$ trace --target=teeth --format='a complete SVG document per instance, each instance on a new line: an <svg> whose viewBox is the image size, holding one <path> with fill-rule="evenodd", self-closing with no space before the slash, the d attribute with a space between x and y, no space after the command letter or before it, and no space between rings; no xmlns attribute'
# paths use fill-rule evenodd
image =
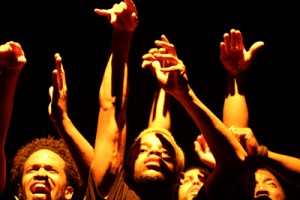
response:
<svg viewBox="0 0 300 200"><path fill-rule="evenodd" d="M48 189L44 183L36 183L32 189L32 192L35 193L47 193L49 189Z"/></svg>
<svg viewBox="0 0 300 200"><path fill-rule="evenodd" d="M39 183L34 186L36 187L45 187L45 184Z"/></svg>
<svg viewBox="0 0 300 200"><path fill-rule="evenodd" d="M37 193L33 194L35 196L32 198L37 199L47 199L47 195L43 193Z"/></svg>

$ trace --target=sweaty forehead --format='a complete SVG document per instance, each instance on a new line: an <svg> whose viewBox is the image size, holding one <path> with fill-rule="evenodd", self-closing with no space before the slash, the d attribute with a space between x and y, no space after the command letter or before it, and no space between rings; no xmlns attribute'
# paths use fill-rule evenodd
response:
<svg viewBox="0 0 300 200"><path fill-rule="evenodd" d="M257 179L265 180L267 179L271 179L276 181L277 182L278 182L277 178L269 171L264 169L258 169L255 173L256 180Z"/></svg>
<svg viewBox="0 0 300 200"><path fill-rule="evenodd" d="M45 165L58 166L56 167L64 168L65 166L65 162L59 155L52 151L45 149L41 149L31 154L29 158L27 160L25 164L30 165L38 165L42 164Z"/></svg>

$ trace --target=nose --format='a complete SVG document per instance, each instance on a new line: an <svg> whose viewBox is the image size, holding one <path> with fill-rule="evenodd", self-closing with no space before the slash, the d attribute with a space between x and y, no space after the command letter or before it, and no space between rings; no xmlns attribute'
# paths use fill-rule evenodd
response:
<svg viewBox="0 0 300 200"><path fill-rule="evenodd" d="M48 175L47 170L45 170L45 169L41 167L41 168L38 169L36 173L36 176L39 177L47 177Z"/></svg>
<svg viewBox="0 0 300 200"><path fill-rule="evenodd" d="M150 155L156 155L160 157L161 157L162 152L156 147L154 147L150 149L149 154Z"/></svg>
<svg viewBox="0 0 300 200"><path fill-rule="evenodd" d="M200 185L200 180L198 178L194 178L196 179L193 179L193 184L196 185Z"/></svg>

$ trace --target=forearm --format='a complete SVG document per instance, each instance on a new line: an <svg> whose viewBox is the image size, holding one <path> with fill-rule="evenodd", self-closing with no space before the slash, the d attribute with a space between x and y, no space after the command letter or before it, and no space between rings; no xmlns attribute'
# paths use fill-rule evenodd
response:
<svg viewBox="0 0 300 200"><path fill-rule="evenodd" d="M2 69L2 71L0 75L0 96L1 94L0 103L0 152L4 152L4 148L7 134L11 118L13 107L14 100L14 96L18 79L20 74L21 70L12 70Z"/></svg>
<svg viewBox="0 0 300 200"><path fill-rule="evenodd" d="M1 95L0 102L0 194L2 193L5 187L6 181L6 165L5 144L10 122L13 108L14 100L14 96L18 79L20 74L21 70L9 70L2 68L4 69L0 69L1 70L0 79L0 97Z"/></svg>
<svg viewBox="0 0 300 200"><path fill-rule="evenodd" d="M188 88L190 89L184 94L178 95L176 98L184 107L189 114L192 118L201 132L204 136L216 160L220 158L237 156L239 160L244 160L247 155L245 151L239 143L235 138L229 131L227 127L222 123L222 121L213 114L196 96L192 89Z"/></svg>
<svg viewBox="0 0 300 200"><path fill-rule="evenodd" d="M162 88L158 87L155 93L152 104L149 120L148 125L148 127L155 127L164 128L168 130L172 129L171 128L171 124L170 107L170 95L163 90Z"/></svg>
<svg viewBox="0 0 300 200"><path fill-rule="evenodd" d="M228 75L227 87L227 91L224 102L223 109L223 121L225 125L229 128L232 126L241 127L248 127L249 115L244 90L244 81L242 75Z"/></svg>
<svg viewBox="0 0 300 200"><path fill-rule="evenodd" d="M208 177L205 183L206 195L209 199L218 199L222 198L227 199L231 199L237 187L238 179L239 181L245 164L247 154L244 149L235 137L231 134L226 126L199 100L190 88L187 94L181 95L177 100L181 103L197 125L200 131L204 136L207 143L215 159L216 164L212 172ZM228 184L224 185L224 180L226 180ZM218 188L218 193L214 192Z"/></svg>
<svg viewBox="0 0 300 200"><path fill-rule="evenodd" d="M113 56L115 56L117 57L113 59L113 61L121 64L117 64L113 66L115 67L123 67L124 62L125 63L127 64L128 62L128 58L131 44L133 33L134 32L130 32L123 30L113 30L112 39L111 52Z"/></svg>
<svg viewBox="0 0 300 200"><path fill-rule="evenodd" d="M91 167L91 171L99 192L100 192L102 196L107 196L118 172L119 172L123 165L126 139L126 112L129 87L128 84L128 71L127 67L128 63L128 56L131 42L132 32L130 32L119 30L113 30L113 38L111 50L111 54L106 67L101 84L99 92L99 97L100 109L98 118L97 131L95 145L95 156Z"/></svg>
<svg viewBox="0 0 300 200"><path fill-rule="evenodd" d="M122 30L113 30L112 42L111 49L111 54L105 70L100 88L99 94L100 102L100 107L105 109L106 107L110 108L111 106L115 108L117 124L120 127L124 126L125 120L128 95L129 88L128 81L128 59L130 48L133 32L126 31Z"/></svg>
<svg viewBox="0 0 300 200"><path fill-rule="evenodd" d="M94 151L93 147L83 136L77 129L73 124L71 120L66 116L60 121L53 121L56 128L68 147L71 154L76 164L81 177L85 184L86 182L87 184L88 175L91 164L94 157Z"/></svg>
<svg viewBox="0 0 300 200"><path fill-rule="evenodd" d="M273 171L287 181L299 187L300 187L300 159L295 157L285 155L273 152L269 150L268 153L268 158L263 161L263 162L265 166Z"/></svg>

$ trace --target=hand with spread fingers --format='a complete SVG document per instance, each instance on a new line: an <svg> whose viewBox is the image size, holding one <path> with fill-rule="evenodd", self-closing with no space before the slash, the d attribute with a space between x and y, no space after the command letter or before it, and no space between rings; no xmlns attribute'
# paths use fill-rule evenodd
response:
<svg viewBox="0 0 300 200"><path fill-rule="evenodd" d="M254 53L264 45L264 42L260 41L255 42L249 49L248 51L245 49L242 35L240 31L235 29L231 29L229 33L225 33L223 36L223 40L220 44L220 59L226 70L230 72L234 75L237 74L242 71L242 72L248 70L249 67Z"/></svg>

